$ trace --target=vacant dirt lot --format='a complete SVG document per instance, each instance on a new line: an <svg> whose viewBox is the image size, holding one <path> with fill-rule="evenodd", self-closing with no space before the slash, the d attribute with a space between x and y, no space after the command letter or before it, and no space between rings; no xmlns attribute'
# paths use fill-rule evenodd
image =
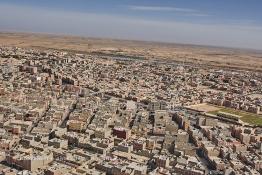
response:
<svg viewBox="0 0 262 175"><path fill-rule="evenodd" d="M188 108L199 111L206 112L216 111L220 109L220 108L217 107L212 105L203 103L203 104L192 105L187 107Z"/></svg>

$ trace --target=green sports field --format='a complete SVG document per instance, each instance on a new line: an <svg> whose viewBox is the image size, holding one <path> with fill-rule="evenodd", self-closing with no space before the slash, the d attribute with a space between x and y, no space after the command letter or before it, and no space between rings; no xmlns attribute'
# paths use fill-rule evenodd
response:
<svg viewBox="0 0 262 175"><path fill-rule="evenodd" d="M219 113L217 112L224 112L232 114L241 116L240 120L247 123L254 125L257 125L262 126L262 115L259 115L247 112L242 111L229 108L222 107L218 107L221 109L209 112L208 113L216 115Z"/></svg>

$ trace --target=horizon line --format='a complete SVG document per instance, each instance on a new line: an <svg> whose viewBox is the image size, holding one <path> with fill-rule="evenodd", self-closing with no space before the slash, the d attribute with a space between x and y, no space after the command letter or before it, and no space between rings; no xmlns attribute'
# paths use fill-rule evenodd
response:
<svg viewBox="0 0 262 175"><path fill-rule="evenodd" d="M213 48L229 50L241 51L245 51L256 52L262 53L262 49L258 49L243 47L234 47L218 45L209 45L201 44L177 42L167 41L147 40L143 40L123 38L104 37L94 36L80 35L74 34L58 33L42 32L22 31L2 30L0 28L0 34L20 34L31 35L29 34L36 35L43 35L50 36L63 37L82 38L88 39L105 40L123 41L132 42L142 42L150 44L159 44L176 45L196 47Z"/></svg>

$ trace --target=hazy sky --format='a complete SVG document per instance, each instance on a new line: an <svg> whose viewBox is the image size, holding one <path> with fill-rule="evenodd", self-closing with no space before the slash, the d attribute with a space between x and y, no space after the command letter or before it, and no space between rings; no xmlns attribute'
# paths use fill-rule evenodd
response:
<svg viewBox="0 0 262 175"><path fill-rule="evenodd" d="M85 36L141 40L158 41L195 44L212 45L223 46L258 49L262 50L262 0L0 0L0 31L37 32L61 34L67 34Z"/></svg>

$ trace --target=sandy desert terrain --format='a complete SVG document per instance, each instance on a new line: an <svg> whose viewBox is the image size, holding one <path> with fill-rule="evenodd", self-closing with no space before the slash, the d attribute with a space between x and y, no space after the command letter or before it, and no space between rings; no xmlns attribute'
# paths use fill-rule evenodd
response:
<svg viewBox="0 0 262 175"><path fill-rule="evenodd" d="M226 68L239 69L262 71L262 51L238 49L234 49L214 47L191 45L177 44L173 44L153 42L132 41L122 40L103 39L68 36L62 36L42 34L18 33L6 33L2 32L0 35L0 46L14 46L27 48L46 49L52 49L65 50L74 52L98 54L106 55L123 56L133 57L147 59L152 59L170 61L175 61L188 63L201 64L208 66L214 66Z"/></svg>

